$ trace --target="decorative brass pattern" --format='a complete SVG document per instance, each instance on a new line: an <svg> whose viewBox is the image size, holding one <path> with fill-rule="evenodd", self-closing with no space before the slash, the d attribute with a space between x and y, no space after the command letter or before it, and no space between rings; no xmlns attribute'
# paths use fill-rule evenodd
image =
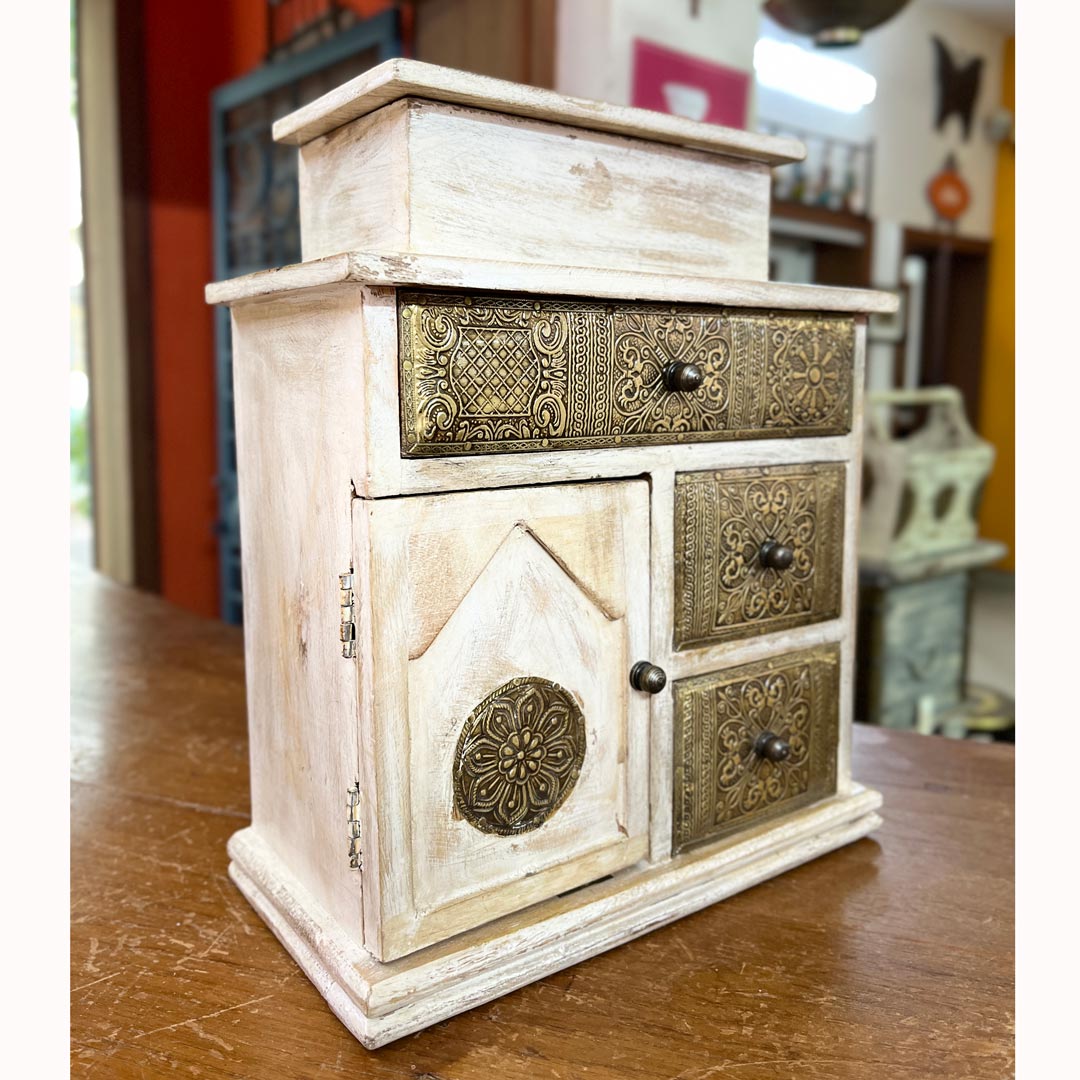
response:
<svg viewBox="0 0 1080 1080"><path fill-rule="evenodd" d="M405 456L453 455L767 437L841 434L850 431L855 337L852 317L638 304L402 292L400 296L400 362L402 451ZM696 391L667 390L664 373L673 364L694 364L705 376Z"/></svg>
<svg viewBox="0 0 1080 1080"><path fill-rule="evenodd" d="M562 805L576 784L586 753L586 729L582 712L572 696L560 686L540 677L516 678L494 690L469 716L460 734L455 755L453 779L455 807L470 824L483 832L514 836L540 827Z"/></svg>
<svg viewBox="0 0 1080 1080"><path fill-rule="evenodd" d="M674 554L675 568L674 648L693 648L835 618L840 614L843 557L844 465L830 464L741 469L677 474L675 488ZM771 540L794 549L792 564L783 570L764 566L760 554L762 545Z"/></svg>
<svg viewBox="0 0 1080 1080"><path fill-rule="evenodd" d="M832 794L836 787L836 750L838 738L838 687L839 647L829 645L674 683L674 748L673 851L678 851L707 840L713 840ZM770 761L754 747L766 731L780 737L790 745L789 757L779 763Z"/></svg>

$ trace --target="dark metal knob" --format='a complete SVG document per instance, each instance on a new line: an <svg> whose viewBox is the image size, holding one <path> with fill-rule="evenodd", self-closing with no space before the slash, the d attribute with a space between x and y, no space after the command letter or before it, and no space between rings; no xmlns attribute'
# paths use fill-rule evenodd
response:
<svg viewBox="0 0 1080 1080"><path fill-rule="evenodd" d="M664 369L664 381L666 388L670 391L691 392L699 388L704 380L704 373L700 367L692 363L673 362Z"/></svg>
<svg viewBox="0 0 1080 1080"><path fill-rule="evenodd" d="M755 752L770 762L779 763L787 759L791 751L790 742L771 732L765 732L757 738L755 745Z"/></svg>
<svg viewBox="0 0 1080 1080"><path fill-rule="evenodd" d="M662 668L647 661L638 661L632 668L630 674L630 683L635 689L652 694L656 694L663 690L667 682L667 677L665 672Z"/></svg>
<svg viewBox="0 0 1080 1080"><path fill-rule="evenodd" d="M764 567L780 571L788 569L792 565L794 558L794 551L791 546L782 544L775 540L769 539L761 545L759 556L761 563Z"/></svg>

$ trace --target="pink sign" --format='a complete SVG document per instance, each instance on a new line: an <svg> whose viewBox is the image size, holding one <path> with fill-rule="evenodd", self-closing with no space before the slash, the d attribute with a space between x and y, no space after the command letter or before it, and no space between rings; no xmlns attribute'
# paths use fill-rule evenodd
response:
<svg viewBox="0 0 1080 1080"><path fill-rule="evenodd" d="M750 73L720 65L698 57L668 49L647 41L636 39L634 45L631 105L741 129L746 125Z"/></svg>

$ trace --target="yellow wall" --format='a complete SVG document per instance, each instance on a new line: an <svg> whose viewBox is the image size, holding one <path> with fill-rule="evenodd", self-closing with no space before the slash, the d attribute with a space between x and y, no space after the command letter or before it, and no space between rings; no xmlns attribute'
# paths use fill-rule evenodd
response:
<svg viewBox="0 0 1080 1080"><path fill-rule="evenodd" d="M1009 552L999 565L1002 569L1014 570L1015 514L1015 228L1014 187L1015 152L1012 143L1002 143L998 152L993 240L991 260L979 425L980 433L996 446L997 455L993 471L987 483L981 514L980 531L984 537L1001 541L1009 545ZM1009 110L1014 110L1014 73L1015 39L1011 37L1005 45L1001 102Z"/></svg>

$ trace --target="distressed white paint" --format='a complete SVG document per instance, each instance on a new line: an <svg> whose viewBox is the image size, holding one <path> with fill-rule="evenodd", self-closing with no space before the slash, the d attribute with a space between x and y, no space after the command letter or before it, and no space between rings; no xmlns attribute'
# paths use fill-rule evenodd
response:
<svg viewBox="0 0 1080 1080"><path fill-rule="evenodd" d="M395 204L389 178L402 176L402 127L461 116L385 97L402 88L378 86L383 111L365 111L353 85L295 123L292 135L345 122L324 173L314 152L306 166L305 197L322 206L323 244L369 214L373 248L207 288L208 300L232 305L252 763L253 823L230 841L234 879L358 1039L374 1047L632 938L874 829L881 797L852 783L849 767L857 506L866 312L891 310L892 300L877 294L705 277L694 253L673 249L671 273L644 273L606 264L584 269L543 257L517 259L394 251L442 196L427 176L411 190L424 206ZM400 454L397 288L416 286L850 313L856 321L854 425L850 435L404 460ZM844 591L840 617L827 623L676 654L672 649L673 491L678 470L837 461L847 466ZM679 678L826 642L840 642L842 668L836 796L672 859L671 691L651 698L629 686L628 671L636 659L656 660ZM501 683L529 674L553 679L578 696L587 725L588 748L578 786L552 819L533 834L492 838L455 816L451 783L456 738L469 711ZM353 569L357 657L340 654L338 573ZM551 134L506 90L520 117L469 121L541 145ZM346 789L358 781L361 871L348 869ZM339 203L320 200L353 162L382 178L382 186L345 185ZM668 138L644 150L657 177L687 161ZM450 143L440 136L427 151L432 160L449 155Z"/></svg>
<svg viewBox="0 0 1080 1080"><path fill-rule="evenodd" d="M549 120L498 116L488 111L408 97L310 141L300 148L300 214L305 261L356 249L403 255L428 255L640 271L675 272L761 280L767 277L769 166L763 162L577 128Z"/></svg>
<svg viewBox="0 0 1080 1080"><path fill-rule="evenodd" d="M355 501L361 667L373 666L377 677L364 685L361 703L361 797L365 857L364 942L376 958L392 959L633 864L646 854L648 822L648 699L630 688L626 672L649 648L649 492L645 480L544 486L410 498ZM559 683L576 699L586 722L586 751L580 776L564 806L543 827L511 838L482 832L454 812L452 777L459 732L475 706L508 681L532 675Z"/></svg>
<svg viewBox="0 0 1080 1080"><path fill-rule="evenodd" d="M299 964L345 1026L368 1048L379 1047L632 939L868 834L879 825L880 794L854 785L852 791L793 814L774 825L652 867L633 868L567 896L549 900L391 964L379 964L343 931L253 828L240 831L229 841L230 876Z"/></svg>

